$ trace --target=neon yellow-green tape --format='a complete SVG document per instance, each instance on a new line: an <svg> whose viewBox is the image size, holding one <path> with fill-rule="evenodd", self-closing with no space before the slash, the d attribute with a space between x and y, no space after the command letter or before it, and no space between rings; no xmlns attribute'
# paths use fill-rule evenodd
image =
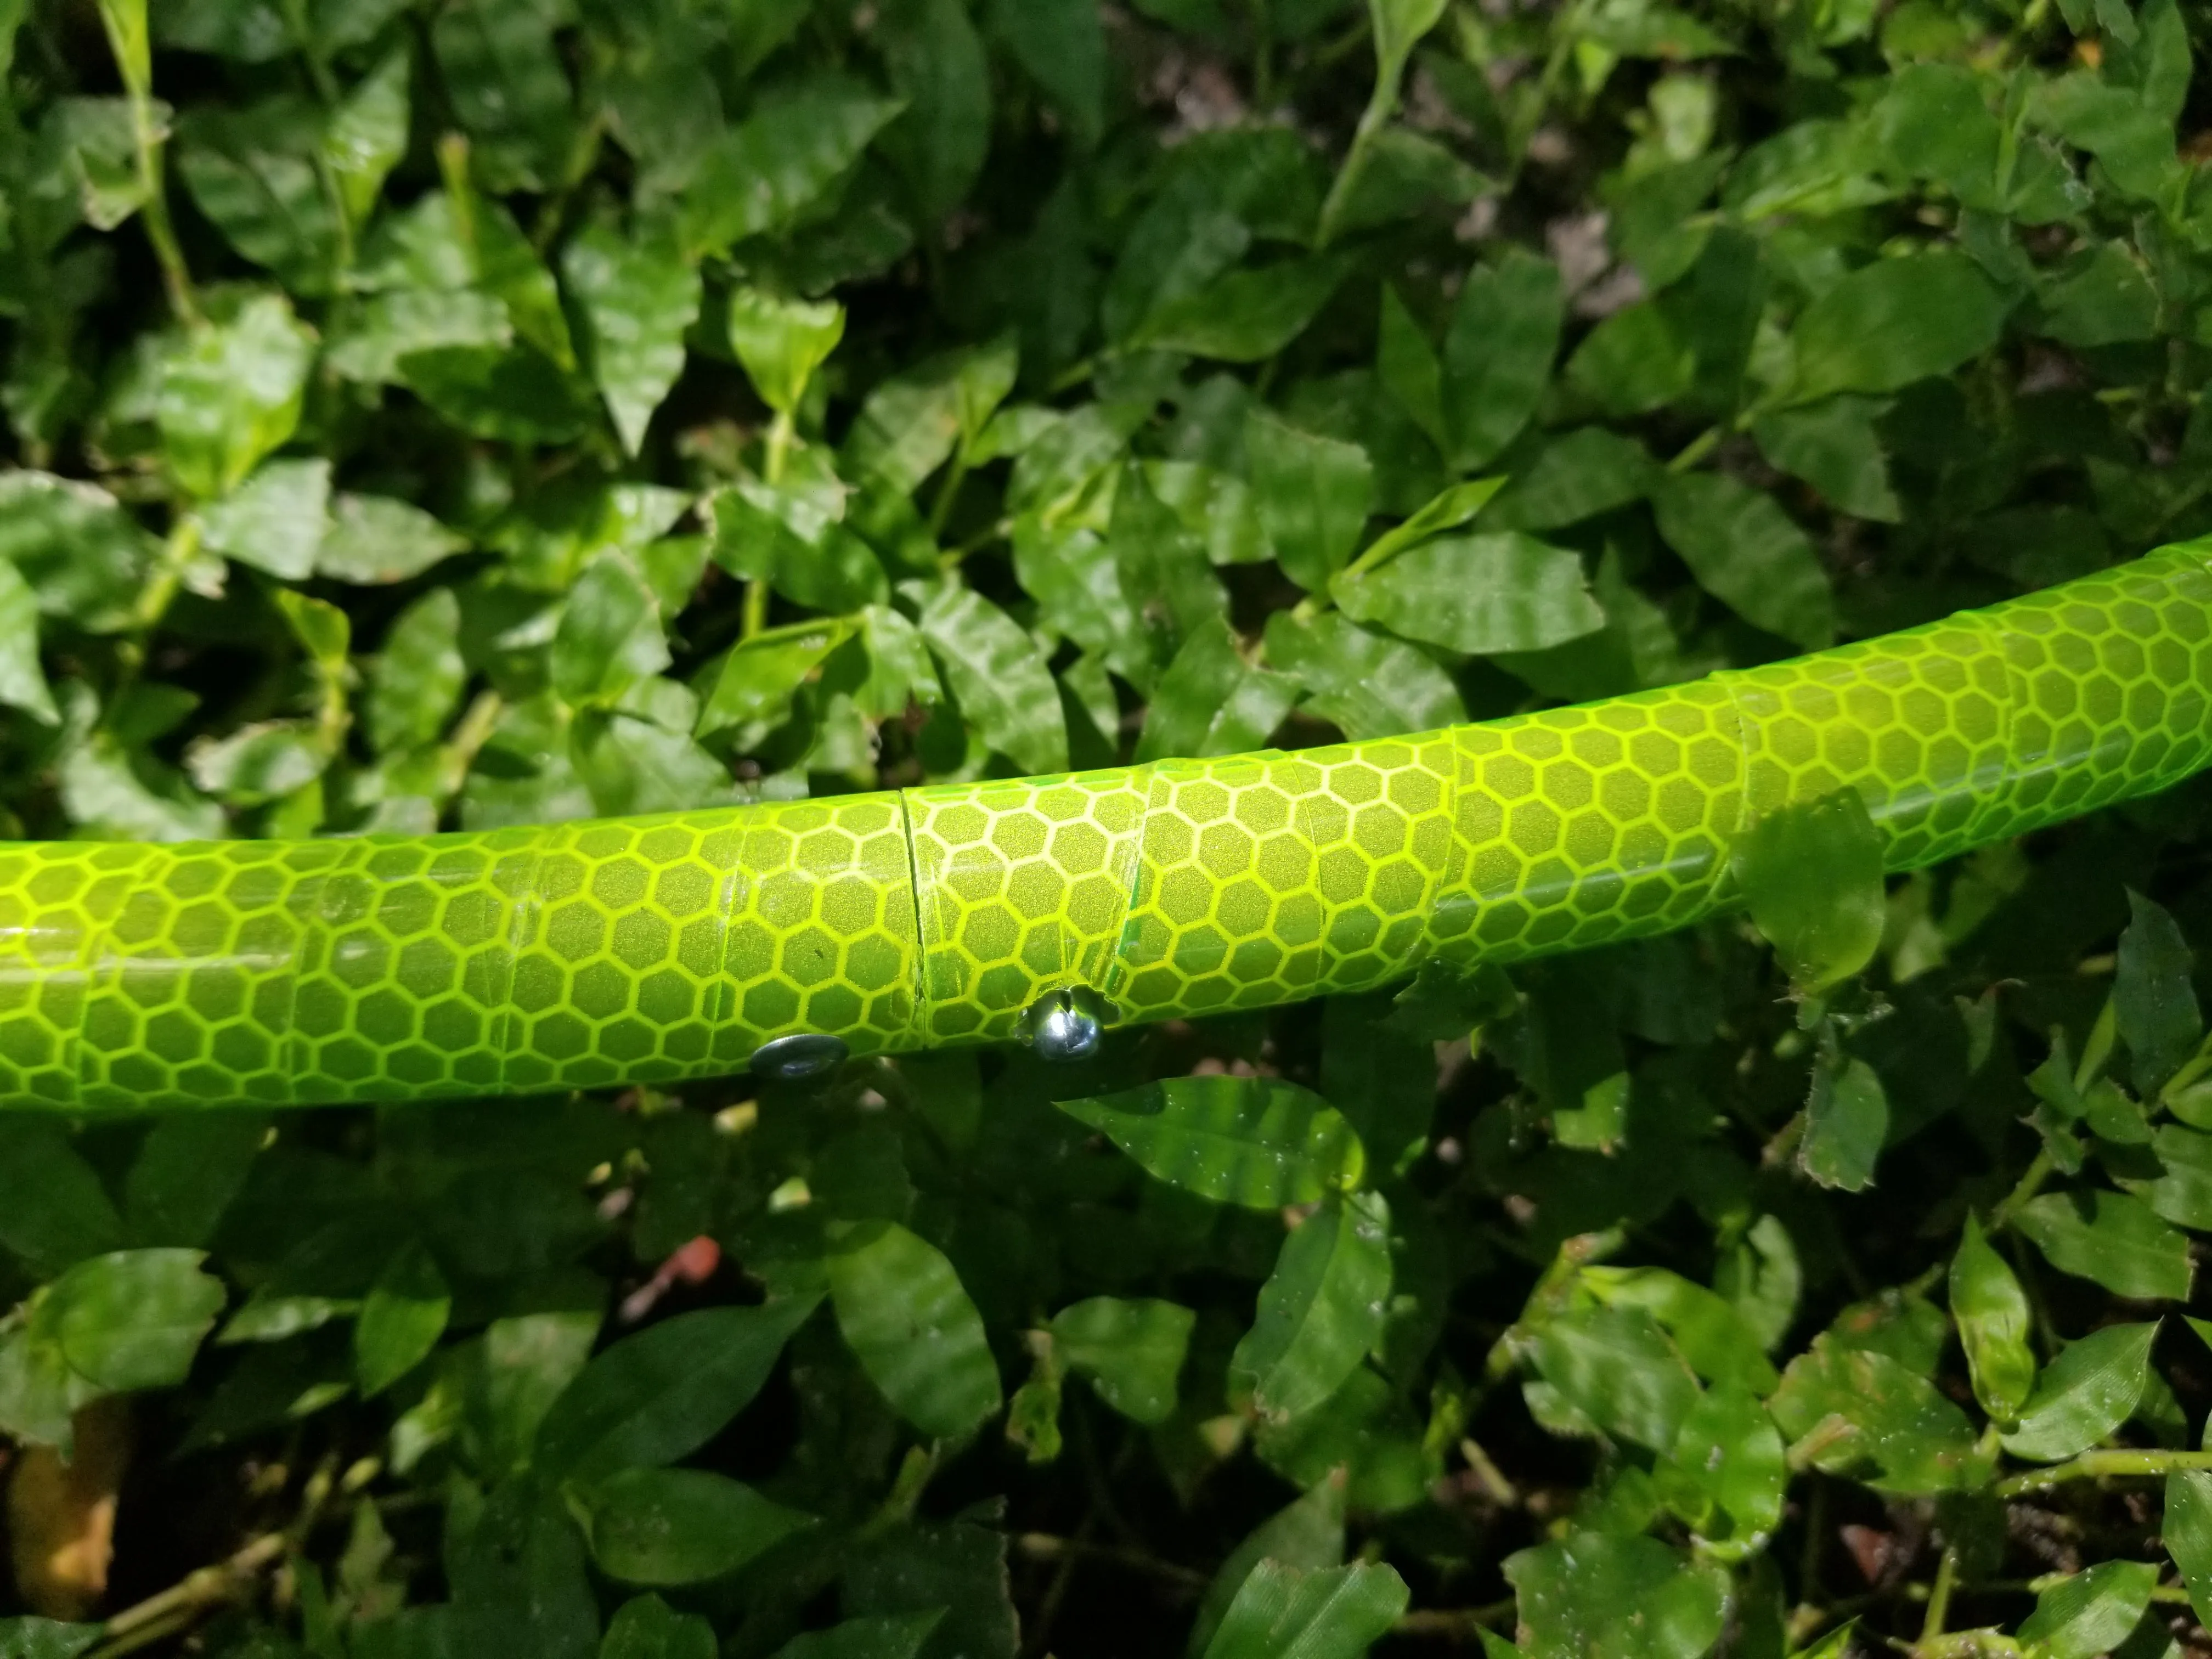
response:
<svg viewBox="0 0 2212 1659"><path fill-rule="evenodd" d="M1985 611L1805 658L1631 696L1413 737L1046 778L480 834L276 842L16 844L0 849L0 1106L81 1111L432 1098L698 1078L736 1072L763 1042L799 1032L836 1035L858 1055L1007 1037L1044 992L1089 987L1127 1024L1385 985L1430 957L1501 962L1670 930L1729 904L1729 845L1753 817L1848 787L1862 793L1899 870L2168 786L2212 762L2212 542L2203 542Z"/></svg>

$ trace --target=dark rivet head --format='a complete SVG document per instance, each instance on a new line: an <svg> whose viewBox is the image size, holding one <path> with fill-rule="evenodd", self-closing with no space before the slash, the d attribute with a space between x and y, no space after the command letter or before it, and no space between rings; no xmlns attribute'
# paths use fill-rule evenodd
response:
<svg viewBox="0 0 2212 1659"><path fill-rule="evenodd" d="M1024 1037L1041 1058L1053 1063L1071 1063L1089 1059L1097 1053L1102 1042L1107 1010L1103 999L1087 988L1067 988L1047 993L1029 1008L1024 1020Z"/></svg>
<svg viewBox="0 0 2212 1659"><path fill-rule="evenodd" d="M769 1080L787 1083L803 1081L823 1074L842 1064L848 1056L848 1044L832 1035L802 1033L779 1037L762 1045L752 1055L751 1066L756 1075Z"/></svg>

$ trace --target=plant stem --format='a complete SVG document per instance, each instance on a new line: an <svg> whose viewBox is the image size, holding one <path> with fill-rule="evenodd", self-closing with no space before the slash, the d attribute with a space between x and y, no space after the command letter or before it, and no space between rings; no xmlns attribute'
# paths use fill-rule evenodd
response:
<svg viewBox="0 0 2212 1659"><path fill-rule="evenodd" d="M1987 1225L1990 1231L1995 1232L2008 1225L2016 1212L2036 1194L2052 1172L2053 1166L2047 1150L2039 1150L2012 1190L1990 1214Z"/></svg>
<svg viewBox="0 0 2212 1659"><path fill-rule="evenodd" d="M124 13L127 9L102 3L98 9L125 89L132 130L137 173L143 200L140 211L161 271L173 313L179 322L196 326L201 321L189 272L169 215L166 196L164 156L166 135L156 129L142 14L134 27Z"/></svg>
<svg viewBox="0 0 2212 1659"><path fill-rule="evenodd" d="M85 1659L115 1659L178 1632L196 1620L208 1607L231 1598L245 1581L284 1553L290 1540L286 1534L270 1532L253 1540L223 1562L197 1570L167 1589L115 1615L103 1626L100 1643L89 1650Z"/></svg>
<svg viewBox="0 0 2212 1659"><path fill-rule="evenodd" d="M2079 1480L2160 1477L2178 1471L2212 1469L2212 1450L2183 1451L2103 1450L2085 1453L2067 1462L2019 1474L1999 1482L1991 1489L1999 1498L2012 1498Z"/></svg>
<svg viewBox="0 0 2212 1659"><path fill-rule="evenodd" d="M1942 1635L1947 1620L1948 1605L1958 1580L1959 1559L1956 1546L1947 1546L1942 1553L1935 1582L1931 1589L1919 1640L1924 1644Z"/></svg>
<svg viewBox="0 0 2212 1659"><path fill-rule="evenodd" d="M790 410L778 410L773 418L766 435L763 463L763 481L772 487L781 484L787 472L790 452L796 437L795 417ZM758 635L766 626L769 594L769 585L765 576L748 579L743 594L740 641L749 641Z"/></svg>

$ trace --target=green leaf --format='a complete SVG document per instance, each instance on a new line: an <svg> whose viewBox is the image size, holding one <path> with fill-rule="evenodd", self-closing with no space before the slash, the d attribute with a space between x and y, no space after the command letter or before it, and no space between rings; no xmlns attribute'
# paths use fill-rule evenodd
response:
<svg viewBox="0 0 2212 1659"><path fill-rule="evenodd" d="M829 1630L801 1635L778 1650L774 1659L915 1659L945 1614L942 1607L919 1613L848 1619Z"/></svg>
<svg viewBox="0 0 2212 1659"><path fill-rule="evenodd" d="M538 1429L533 1463L549 1480L592 1482L623 1468L672 1464L714 1438L758 1393L791 1336L818 1305L811 1297L775 1300L763 1306L708 1309L678 1315L616 1343L593 1359L552 1405Z"/></svg>
<svg viewBox="0 0 2212 1659"><path fill-rule="evenodd" d="M880 381L871 390L845 441L848 476L878 480L897 495L911 494L960 447L973 447L1014 385L1019 359L1015 340L1010 336L986 346L939 356L907 372Z"/></svg>
<svg viewBox="0 0 2212 1659"><path fill-rule="evenodd" d="M988 14L991 30L1052 101L1065 119L1078 145L1095 144L1103 131L1108 43L1098 9L1087 0L993 0Z"/></svg>
<svg viewBox="0 0 2212 1659"><path fill-rule="evenodd" d="M678 1613L657 1595L648 1594L632 1598L618 1608L607 1628L599 1650L599 1659L714 1659L719 1649L710 1622L694 1613Z"/></svg>
<svg viewBox="0 0 2212 1659"><path fill-rule="evenodd" d="M1888 393L1929 377L1946 374L1991 349L1999 337L2007 307L2003 298L1963 252L1939 249L1902 258L1880 259L1848 275L1808 306L1790 333L1796 361L1790 401L1808 404L1838 392Z"/></svg>
<svg viewBox="0 0 2212 1659"><path fill-rule="evenodd" d="M85 1258L106 1255L125 1243L125 1228L96 1172L58 1126L31 1116L0 1121L0 1243L40 1272L53 1274Z"/></svg>
<svg viewBox="0 0 2212 1659"><path fill-rule="evenodd" d="M1565 381L1590 408L1612 417L1631 417L1648 414L1686 398L1695 383L1698 360L1693 345L1681 337L1666 305L1648 301L1622 308L1597 324L1570 357L1565 371Z"/></svg>
<svg viewBox="0 0 2212 1659"><path fill-rule="evenodd" d="M2150 1376L2149 1352L2159 1326L2150 1323L2106 1326L2068 1346L2042 1372L2020 1415L2019 1426L2002 1438L2004 1448L2016 1456L2047 1462L2062 1462L2101 1443L2135 1413Z"/></svg>
<svg viewBox="0 0 2212 1659"><path fill-rule="evenodd" d="M2164 908L2130 888L2127 893L2132 918L2120 937L2112 1000L2119 1035L2129 1048L2134 1085L2148 1099L2154 1099L2166 1082L2195 1051L2204 1029L2192 982L2193 957L2175 921Z"/></svg>
<svg viewBox="0 0 2212 1659"><path fill-rule="evenodd" d="M1044 659L1035 641L995 605L955 580L904 583L900 590L919 608L916 622L963 714L993 750L1005 754L1032 775L1064 771L1068 764L1065 720Z"/></svg>
<svg viewBox="0 0 2212 1659"><path fill-rule="evenodd" d="M1191 1310L1170 1302L1148 1299L1127 1300L1101 1296L1072 1304L1053 1316L1049 1328L1069 1367L1085 1378L1109 1405L1133 1421L1152 1425L1164 1421L1174 1412L1179 1376L1196 1316Z"/></svg>
<svg viewBox="0 0 2212 1659"><path fill-rule="evenodd" d="M102 1627L97 1624L74 1624L28 1616L0 1620L0 1659L74 1659L99 1639Z"/></svg>
<svg viewBox="0 0 2212 1659"><path fill-rule="evenodd" d="M0 702L25 711L47 725L57 726L62 721L39 656L39 600L16 566L0 561Z"/></svg>
<svg viewBox="0 0 2212 1659"><path fill-rule="evenodd" d="M1229 1361L1232 1387L1249 1391L1257 1411L1279 1423L1312 1411L1338 1389L1382 1334L1392 1280L1389 1206L1378 1193L1363 1193L1328 1200L1287 1236L1273 1272L1261 1288L1255 1322Z"/></svg>
<svg viewBox="0 0 2212 1659"><path fill-rule="evenodd" d="M1829 580L1806 535L1769 495L1735 479L1712 474L1684 474L1669 477L1656 499L1662 534L1690 568L1699 586L1753 624L1807 649L1822 648L1834 641L1834 605Z"/></svg>
<svg viewBox="0 0 2212 1659"><path fill-rule="evenodd" d="M1528 1339L1527 1355L1540 1376L1590 1423L1607 1433L1663 1453L1672 1453L1684 1419L1698 1397L1697 1380L1650 1314L1639 1308L1596 1308L1567 1311L1541 1321Z"/></svg>
<svg viewBox="0 0 2212 1659"><path fill-rule="evenodd" d="M742 750L755 746L789 716L798 690L850 635L847 626L835 622L802 623L762 633L734 647L723 659L701 708L696 729L697 736L732 731L736 746Z"/></svg>
<svg viewBox="0 0 2212 1659"><path fill-rule="evenodd" d="M1205 1651L1206 1659L1273 1659L1295 1654L1300 1659L1357 1659L1397 1622L1411 1596L1398 1572L1387 1565L1360 1564L1323 1569L1304 1569L1263 1559L1243 1583Z"/></svg>
<svg viewBox="0 0 2212 1659"><path fill-rule="evenodd" d="M832 302L816 304L780 297L756 289L741 288L732 290L726 301L730 343L763 402L781 415L793 415L812 375L842 339L846 320L843 307Z"/></svg>
<svg viewBox="0 0 2212 1659"><path fill-rule="evenodd" d="M1134 755L1139 763L1170 757L1194 758L1240 753L1262 747L1297 699L1297 682L1247 662L1228 621L1217 614L1193 628L1154 690Z"/></svg>
<svg viewBox="0 0 2212 1659"><path fill-rule="evenodd" d="M272 271L296 294L320 295L331 290L341 235L338 216L318 167L324 125L321 112L305 99L281 94L240 109L203 106L179 122L178 169L196 205L243 257Z"/></svg>
<svg viewBox="0 0 2212 1659"><path fill-rule="evenodd" d="M905 112L888 128L881 155L908 182L920 220L932 223L941 220L969 194L984 162L990 139L991 103L988 62L964 0L890 0L871 33L895 91L905 100Z"/></svg>
<svg viewBox="0 0 2212 1659"><path fill-rule="evenodd" d="M1374 569L1343 572L1331 583L1330 591L1347 617L1386 627L1398 635L1472 654L1541 650L1604 628L1605 615L1591 594L1579 556L1515 531L1443 538L1398 555Z"/></svg>
<svg viewBox="0 0 2212 1659"><path fill-rule="evenodd" d="M1698 1659L1721 1635L1726 1603L1723 1581L1686 1563L1676 1553L1655 1539L1576 1531L1563 1540L1514 1553L1504 1562L1504 1575L1516 1591L1522 1648L1531 1659Z"/></svg>
<svg viewBox="0 0 2212 1659"><path fill-rule="evenodd" d="M0 558L14 567L30 586L43 615L68 617L74 626L93 632L110 632L126 625L154 552L151 540L108 492L94 485L28 470L0 471Z"/></svg>
<svg viewBox="0 0 2212 1659"><path fill-rule="evenodd" d="M652 417L682 372L685 358L684 337L698 316L702 289L699 272L669 245L619 236L605 223L594 223L570 242L562 254L562 276L582 314L584 356L625 449L635 456L642 447Z"/></svg>
<svg viewBox="0 0 2212 1659"><path fill-rule="evenodd" d="M1990 1459L1978 1450L1975 1431L1964 1413L1913 1365L1875 1348L1853 1346L1828 1332L1790 1363L1769 1407L1785 1437L1794 1442L1820 1431L1808 1457L1814 1466L1828 1473L1848 1474L1881 1491L1916 1495L1972 1488L1987 1478Z"/></svg>
<svg viewBox="0 0 2212 1659"><path fill-rule="evenodd" d="M356 228L368 221L386 177L405 154L409 139L410 52L404 40L387 52L332 112L322 137L321 149L349 222Z"/></svg>
<svg viewBox="0 0 2212 1659"><path fill-rule="evenodd" d="M1872 1184L1874 1170L1888 1132L1891 1109L1880 1075L1864 1060L1823 1055L1814 1065L1806 1108L1806 1128L1799 1149L1799 1165L1821 1186L1858 1193Z"/></svg>
<svg viewBox="0 0 2212 1659"><path fill-rule="evenodd" d="M202 1270L202 1253L182 1249L150 1249L109 1254L80 1262L56 1279L51 1288L62 1348L72 1370L103 1389L118 1393L173 1386L184 1380L228 1295L221 1282Z"/></svg>
<svg viewBox="0 0 2212 1659"><path fill-rule="evenodd" d="M340 493L331 500L329 522L315 556L315 574L348 582L380 585L408 580L469 544L418 507L386 496Z"/></svg>
<svg viewBox="0 0 2212 1659"><path fill-rule="evenodd" d="M513 1481L492 1491L471 1523L458 1532L444 1563L453 1594L452 1646L459 1651L490 1656L532 1656L534 1659L593 1659L600 1639L599 1612L579 1528L554 1496L531 1481Z"/></svg>
<svg viewBox="0 0 2212 1659"><path fill-rule="evenodd" d="M1527 464L1519 468L1480 520L1486 529L1542 531L1571 525L1644 498L1666 476L1638 442L1601 427L1583 427L1545 443Z"/></svg>
<svg viewBox="0 0 2212 1659"><path fill-rule="evenodd" d="M2077 256L2039 286L2039 300L2045 313L2039 332L2072 346L2093 348L2154 338L2158 333L2160 297L2121 242L2107 242Z"/></svg>
<svg viewBox="0 0 2212 1659"><path fill-rule="evenodd" d="M1497 264L1478 266L1469 276L1458 298L1443 350L1443 388L1445 422L1453 441L1448 458L1456 471L1469 473L1502 453L1533 416L1547 384L1565 319L1565 299L1558 269L1550 262L1515 247Z"/></svg>
<svg viewBox="0 0 2212 1659"><path fill-rule="evenodd" d="M314 349L312 334L295 319L289 303L280 295L259 295L246 300L229 322L194 330L165 359L156 410L166 461L181 489L204 501L225 495L247 477L262 458L289 440L299 423L304 386Z"/></svg>
<svg viewBox="0 0 2212 1659"><path fill-rule="evenodd" d="M705 1470L629 1468L586 1487L569 1489L594 1561L607 1575L626 1583L672 1587L706 1582L734 1571L793 1534L814 1523L814 1517L776 1504L741 1483Z"/></svg>
<svg viewBox="0 0 2212 1659"><path fill-rule="evenodd" d="M1781 1523L1789 1473L1782 1437L1766 1409L1747 1387L1733 1382L1720 1385L1698 1399L1684 1416L1671 1451L1673 1468L1683 1474L1710 1509L1694 1522L1700 1537L1737 1555L1759 1547Z"/></svg>
<svg viewBox="0 0 2212 1659"><path fill-rule="evenodd" d="M130 1240L134 1245L203 1248L209 1242L270 1137L270 1119L258 1112L227 1111L164 1116L155 1123L131 1163L125 1179L125 1206Z"/></svg>
<svg viewBox="0 0 2212 1659"><path fill-rule="evenodd" d="M1350 557L1374 506L1374 471L1366 453L1356 444L1301 430L1257 408L1247 416L1243 434L1248 473L1261 521L1285 574L1310 591L1320 591Z"/></svg>
<svg viewBox="0 0 2212 1659"><path fill-rule="evenodd" d="M879 131L905 107L901 101L884 100L857 82L823 76L760 100L751 116L726 134L704 157L684 193L678 220L684 252L690 258L720 252L744 238L783 228L804 215L856 161Z"/></svg>
<svg viewBox="0 0 2212 1659"><path fill-rule="evenodd" d="M552 642L551 672L554 689L571 705L605 704L617 699L635 682L659 673L672 660L654 595L629 557L615 551L599 555L584 568L566 603Z"/></svg>
<svg viewBox="0 0 2212 1659"><path fill-rule="evenodd" d="M404 610L392 624L376 660L367 714L367 727L374 747L381 754L403 754L434 742L445 729L469 673L460 647L462 623L459 600L451 587L431 589Z"/></svg>
<svg viewBox="0 0 2212 1659"><path fill-rule="evenodd" d="M942 1438L965 1437L1001 1406L1001 1386L980 1316L951 1264L935 1248L900 1225L880 1222L863 1224L834 1250L827 1263L830 1291L841 1331L867 1375L901 1414L926 1434Z"/></svg>
<svg viewBox="0 0 2212 1659"><path fill-rule="evenodd" d="M430 1355L447 1327L452 1308L452 1293L434 1258L421 1243L410 1241L387 1262L364 1299L353 1335L356 1375L362 1397L373 1397L400 1380Z"/></svg>
<svg viewBox="0 0 2212 1659"><path fill-rule="evenodd" d="M1887 401L1842 393L1813 404L1762 415L1752 428L1763 454L1774 465L1814 485L1834 508L1864 519L1897 523L1904 514L1893 484L1875 422L1890 408Z"/></svg>
<svg viewBox="0 0 2212 1659"><path fill-rule="evenodd" d="M1764 814L1735 838L1735 877L1754 922L1796 986L1814 995L1845 981L1871 961L1881 940L1884 901L1881 840L1856 790L1843 789L1814 801L1796 803Z"/></svg>
<svg viewBox="0 0 2212 1659"><path fill-rule="evenodd" d="M2147 1609L2159 1575L2154 1564L2130 1561L2106 1561L2094 1565L2039 1593L2034 1610L2018 1629L2021 1643L2042 1644L2038 1650L2053 1659L2090 1659L2119 1648Z"/></svg>
<svg viewBox="0 0 2212 1659"><path fill-rule="evenodd" d="M330 462L319 460L269 460L225 498L210 504L202 511L203 544L207 549L288 581L300 581L313 572L329 523Z"/></svg>
<svg viewBox="0 0 2212 1659"><path fill-rule="evenodd" d="M1462 722L1468 717L1458 689L1433 659L1414 647L1359 626L1337 612L1325 612L1304 624L1290 611L1277 611L1269 620L1265 640L1269 660L1297 681L1306 692L1305 711L1332 721L1352 740L1435 730Z"/></svg>
<svg viewBox="0 0 2212 1659"><path fill-rule="evenodd" d="M1103 1133L1156 1177L1203 1197L1261 1210L1319 1202L1330 1190L1357 1188L1365 1172L1365 1152L1343 1115L1310 1091L1279 1079L1210 1076L1168 1079L1117 1094L1057 1103L1060 1110Z"/></svg>
<svg viewBox="0 0 2212 1659"><path fill-rule="evenodd" d="M476 436L518 445L563 444L578 439L594 426L598 414L586 390L541 352L524 345L504 350L489 346L444 346L408 352L398 359L398 369L405 385L444 419Z"/></svg>
<svg viewBox="0 0 2212 1659"><path fill-rule="evenodd" d="M2118 1295L2143 1299L2187 1299L2192 1276L2188 1239L2138 1199L2105 1190L2044 1194L2021 1207L2014 1223L2060 1271L2094 1280Z"/></svg>
<svg viewBox="0 0 2212 1659"><path fill-rule="evenodd" d="M462 0L439 11L431 31L443 82L455 111L474 141L471 157L488 188L499 194L518 190L541 190L563 183L575 141L576 118L572 91L554 40L548 10L537 0Z"/></svg>
<svg viewBox="0 0 2212 1659"><path fill-rule="evenodd" d="M1976 1397L1991 1418L2004 1427L2015 1423L2034 1385L2036 1364L2028 1340L2032 1318L2024 1291L2011 1268L1985 1239L1978 1219L1970 1214L1949 1271L1949 1307L1961 1338Z"/></svg>
<svg viewBox="0 0 2212 1659"><path fill-rule="evenodd" d="M1195 1619L1185 1651L1191 1656L1201 1656L1239 1590L1261 1560L1273 1560L1289 1568L1312 1570L1332 1568L1341 1564L1345 1551L1346 1480L1334 1474L1254 1528L1224 1560L1210 1583Z"/></svg>
<svg viewBox="0 0 2212 1659"><path fill-rule="evenodd" d="M2162 1170L2156 1179L2116 1176L2119 1184L2148 1203L2159 1216L2174 1224L2199 1231L2212 1231L2212 1135L2170 1123L2159 1125L2149 1143Z"/></svg>
<svg viewBox="0 0 2212 1659"><path fill-rule="evenodd" d="M2178 1470L2166 1476L2161 1526L2162 1542L2186 1585L2191 1607L2201 1625L2212 1614L2212 1470Z"/></svg>
<svg viewBox="0 0 2212 1659"><path fill-rule="evenodd" d="M1283 350L1306 329L1346 279L1349 265L1336 254L1319 254L1286 259L1261 268L1231 270L1194 292L1170 299L1152 309L1130 344L1238 363L1259 362Z"/></svg>

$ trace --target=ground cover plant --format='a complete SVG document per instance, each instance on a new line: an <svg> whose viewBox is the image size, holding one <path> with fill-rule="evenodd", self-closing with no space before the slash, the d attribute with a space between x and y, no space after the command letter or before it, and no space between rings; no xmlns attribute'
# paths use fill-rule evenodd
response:
<svg viewBox="0 0 2212 1659"><path fill-rule="evenodd" d="M2212 530L2212 27L2178 0L0 0L0 803L10 836L157 838L498 826L1381 735L1658 684L1929 620ZM2212 1339L2191 1277L2212 1214L2212 1066L2193 945L2212 943L2206 787L2194 787L1884 885L1849 813L1781 821L1739 851L1753 914L1675 939L1394 993L1119 1036L1082 1068L993 1049L854 1065L824 1085L76 1123L0 1114L1 1659L105 1659L140 1650L274 1659L985 1659L1524 1652L1539 1659L2212 1653ZM1150 1087L1162 1134L1113 1145L1083 1101ZM1245 1139L1191 1156L1196 1125L1235 1107Z"/></svg>

